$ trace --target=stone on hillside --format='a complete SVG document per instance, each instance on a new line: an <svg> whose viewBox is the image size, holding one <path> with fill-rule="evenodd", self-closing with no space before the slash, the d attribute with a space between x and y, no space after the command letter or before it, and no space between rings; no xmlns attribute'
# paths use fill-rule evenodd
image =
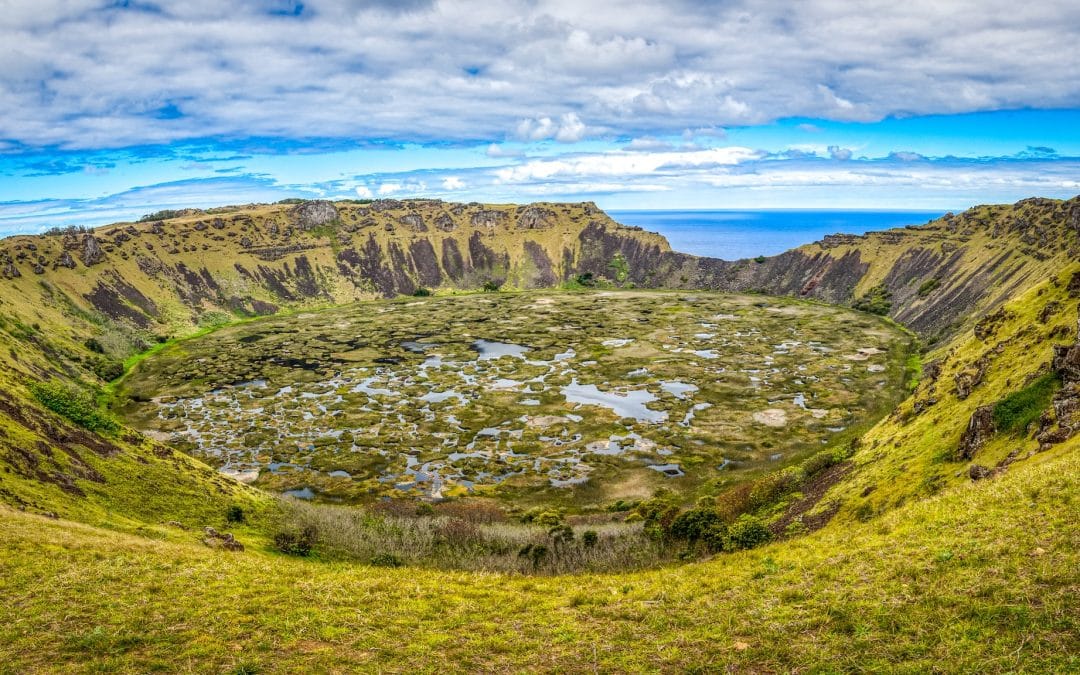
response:
<svg viewBox="0 0 1080 675"><path fill-rule="evenodd" d="M39 263L35 263L33 267L33 272L38 275L46 273L44 267Z"/></svg>
<svg viewBox="0 0 1080 675"><path fill-rule="evenodd" d="M956 453L956 459L961 460L971 459L978 450L990 440L996 430L993 418L993 405L985 405L976 408L971 417L967 428L961 438Z"/></svg>
<svg viewBox="0 0 1080 675"><path fill-rule="evenodd" d="M81 258L84 264L88 267L99 263L105 261L105 254L96 238L91 234L86 234L83 238L81 254Z"/></svg>
<svg viewBox="0 0 1080 675"><path fill-rule="evenodd" d="M428 229L422 216L418 214L408 214L400 217L399 222L416 232L427 232Z"/></svg>
<svg viewBox="0 0 1080 675"><path fill-rule="evenodd" d="M76 264L73 258L67 250L64 250L56 262L57 266L73 269L75 268Z"/></svg>
<svg viewBox="0 0 1080 675"><path fill-rule="evenodd" d="M231 551L243 551L244 547L241 543L237 541L231 533L219 533L212 527L206 527L204 531L204 535L203 543L212 548L218 548Z"/></svg>
<svg viewBox="0 0 1080 675"><path fill-rule="evenodd" d="M972 464L968 470L968 476L973 481L977 481L993 476L993 471L985 466L977 464Z"/></svg>
<svg viewBox="0 0 1080 675"><path fill-rule="evenodd" d="M517 226L518 229L544 229L553 227L557 216L554 211L536 206L528 206L521 211L518 217Z"/></svg>
<svg viewBox="0 0 1080 675"><path fill-rule="evenodd" d="M339 212L331 202L324 200L314 200L305 202L296 206L289 212L301 230L307 230L335 221L339 219Z"/></svg>
<svg viewBox="0 0 1080 675"><path fill-rule="evenodd" d="M435 228L445 232L450 232L456 229L456 225L453 219L447 213L441 213L434 221Z"/></svg>
<svg viewBox="0 0 1080 675"><path fill-rule="evenodd" d="M474 227L487 227L492 228L504 222L507 218L507 213L496 210L481 210L471 216L470 221Z"/></svg>
<svg viewBox="0 0 1080 675"><path fill-rule="evenodd" d="M21 274L18 269L12 261L8 261L2 268L2 274L5 278L10 279L21 277Z"/></svg>

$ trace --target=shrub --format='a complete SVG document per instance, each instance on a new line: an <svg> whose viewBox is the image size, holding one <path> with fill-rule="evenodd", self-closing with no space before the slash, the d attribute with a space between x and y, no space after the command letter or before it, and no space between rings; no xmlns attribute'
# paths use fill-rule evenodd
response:
<svg viewBox="0 0 1080 675"><path fill-rule="evenodd" d="M241 523L245 522L245 514L243 508L237 505L230 505L226 512L226 521L229 523Z"/></svg>
<svg viewBox="0 0 1080 675"><path fill-rule="evenodd" d="M630 270L628 261L621 252L617 252L609 263L608 268L612 270L615 280L620 283L624 282L629 278Z"/></svg>
<svg viewBox="0 0 1080 675"><path fill-rule="evenodd" d="M415 290L412 294L415 297L428 297L432 295L432 291L426 288L420 287Z"/></svg>
<svg viewBox="0 0 1080 675"><path fill-rule="evenodd" d="M389 553L381 553L372 557L370 564L377 567L385 567L396 568L404 566L404 562L397 556Z"/></svg>
<svg viewBox="0 0 1080 675"><path fill-rule="evenodd" d="M724 550L728 539L728 526L722 522L718 522L711 525L704 530L700 538L701 542L709 552L716 553Z"/></svg>
<svg viewBox="0 0 1080 675"><path fill-rule="evenodd" d="M759 255L754 258L754 262L759 264L763 263L768 259L763 255Z"/></svg>
<svg viewBox="0 0 1080 675"><path fill-rule="evenodd" d="M139 218L138 222L146 222L171 219L183 215L183 211L167 209L160 211L149 213Z"/></svg>
<svg viewBox="0 0 1080 675"><path fill-rule="evenodd" d="M493 280L486 280L482 285L482 290L485 292L496 292L500 290L502 284Z"/></svg>
<svg viewBox="0 0 1080 675"><path fill-rule="evenodd" d="M891 294L887 288L883 285L879 285L872 288L863 296L855 301L852 305L854 309L878 315L887 315L891 308Z"/></svg>
<svg viewBox="0 0 1080 675"><path fill-rule="evenodd" d="M101 358L95 360L92 365L93 372L101 379L108 382L116 379L120 377L124 374L124 363L116 359L108 358Z"/></svg>
<svg viewBox="0 0 1080 675"><path fill-rule="evenodd" d="M753 548L768 541L771 535L765 525L757 518L744 514L737 519L728 529L724 549L731 551Z"/></svg>
<svg viewBox="0 0 1080 675"><path fill-rule="evenodd" d="M720 512L714 507L697 507L682 512L672 520L669 530L671 537L691 542L695 542L703 537L710 528L723 522Z"/></svg>
<svg viewBox="0 0 1080 675"><path fill-rule="evenodd" d="M94 353L103 354L105 351L104 347L98 339L92 337L88 339L84 342L84 346L89 350Z"/></svg>
<svg viewBox="0 0 1080 675"><path fill-rule="evenodd" d="M534 507L521 516L522 523L534 523L541 526L551 528L562 524L564 519L564 515L561 511Z"/></svg>
<svg viewBox="0 0 1080 675"><path fill-rule="evenodd" d="M596 280L591 272L585 272L587 273L578 274L574 280L577 285L584 287L592 287L596 285Z"/></svg>
<svg viewBox="0 0 1080 675"><path fill-rule="evenodd" d="M1056 374L1050 373L1038 378L1022 389L1011 394L995 404L992 413L995 426L999 431L1023 432L1049 407L1055 393L1060 386L1060 379Z"/></svg>
<svg viewBox="0 0 1080 675"><path fill-rule="evenodd" d="M119 424L108 414L100 409L90 394L78 388L55 381L35 383L30 386L31 392L40 403L50 410L80 426L94 432L113 432L119 429Z"/></svg>
<svg viewBox="0 0 1080 675"><path fill-rule="evenodd" d="M595 547L599 540L598 533L593 530L586 530L582 535L581 539L584 546L588 548Z"/></svg>
<svg viewBox="0 0 1080 675"><path fill-rule="evenodd" d="M276 548L283 553L302 557L308 556L316 544L318 536L317 529L313 526L309 525L300 530L286 530L278 532L274 537L274 543Z"/></svg>

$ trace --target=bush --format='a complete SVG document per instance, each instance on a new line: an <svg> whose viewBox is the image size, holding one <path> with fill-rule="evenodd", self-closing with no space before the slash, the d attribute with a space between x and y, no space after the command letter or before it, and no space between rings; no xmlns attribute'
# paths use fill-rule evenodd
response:
<svg viewBox="0 0 1080 675"><path fill-rule="evenodd" d="M595 547L599 540L598 533L593 530L586 530L582 535L581 539L584 546L588 548Z"/></svg>
<svg viewBox="0 0 1080 675"><path fill-rule="evenodd" d="M712 507L697 507L682 512L672 520L669 530L671 537L691 542L695 542L702 538L709 529L716 525L722 525L723 520L719 511Z"/></svg>
<svg viewBox="0 0 1080 675"><path fill-rule="evenodd" d="M381 553L372 557L370 564L377 567L385 567L396 568L404 566L404 562L397 556L389 553Z"/></svg>
<svg viewBox="0 0 1080 675"><path fill-rule="evenodd" d="M229 523L241 523L245 522L245 514L243 508L236 505L231 505L226 512L226 521Z"/></svg>
<svg viewBox="0 0 1080 675"><path fill-rule="evenodd" d="M585 272L587 273L578 274L573 281L578 285L584 287L592 287L596 285L596 280L591 272Z"/></svg>
<svg viewBox="0 0 1080 675"><path fill-rule="evenodd" d="M701 542L709 552L716 553L724 550L728 540L728 526L721 521L710 526L704 530L700 538Z"/></svg>
<svg viewBox="0 0 1080 675"><path fill-rule="evenodd" d="M764 255L759 255L754 258L754 262L760 264L764 263L767 259Z"/></svg>
<svg viewBox="0 0 1080 675"><path fill-rule="evenodd" d="M878 315L886 315L891 309L891 294L884 285L879 285L874 287L866 294L855 301L852 305L854 309Z"/></svg>
<svg viewBox="0 0 1080 675"><path fill-rule="evenodd" d="M101 379L107 382L114 380L122 376L125 372L123 362L116 359L108 358L101 358L95 360L91 366L94 373Z"/></svg>
<svg viewBox="0 0 1080 675"><path fill-rule="evenodd" d="M732 551L752 548L767 542L771 537L770 532L760 520L752 516L743 514L728 528L724 546L725 550Z"/></svg>
<svg viewBox="0 0 1080 675"><path fill-rule="evenodd" d="M564 515L560 510L545 509L542 507L534 507L521 516L522 523L534 523L541 526L551 528L562 524L564 519Z"/></svg>
<svg viewBox="0 0 1080 675"><path fill-rule="evenodd" d="M167 209L147 214L139 218L138 222L146 222L171 219L183 215L183 211Z"/></svg>
<svg viewBox="0 0 1080 675"><path fill-rule="evenodd" d="M105 351L104 347L98 339L92 337L88 339L83 343L85 347L92 352L99 354L103 354Z"/></svg>
<svg viewBox="0 0 1080 675"><path fill-rule="evenodd" d="M415 290L412 294L415 297L428 297L432 295L432 291L426 288L420 287Z"/></svg>
<svg viewBox="0 0 1080 675"><path fill-rule="evenodd" d="M1038 378L1022 389L1011 394L995 404L992 413L995 427L998 431L1023 432L1047 409L1060 385L1060 379L1056 374L1050 373Z"/></svg>
<svg viewBox="0 0 1080 675"><path fill-rule="evenodd" d="M309 555L317 542L318 535L317 530L314 526L309 525L300 530L287 530L279 532L274 536L275 547L281 552L286 554L304 557Z"/></svg>
<svg viewBox="0 0 1080 675"><path fill-rule="evenodd" d="M109 415L98 407L93 397L83 390L55 381L31 384L30 390L37 400L47 408L78 425L91 431L100 433L113 432L119 429L119 424Z"/></svg>
<svg viewBox="0 0 1080 675"><path fill-rule="evenodd" d="M496 292L500 290L502 284L493 280L486 280L482 285L482 290L485 292Z"/></svg>

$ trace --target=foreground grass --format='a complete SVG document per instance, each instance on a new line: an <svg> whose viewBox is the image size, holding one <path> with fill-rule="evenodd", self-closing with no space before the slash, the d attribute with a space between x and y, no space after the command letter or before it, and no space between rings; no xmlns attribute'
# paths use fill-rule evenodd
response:
<svg viewBox="0 0 1080 675"><path fill-rule="evenodd" d="M3 510L0 556L0 671L257 672L374 670L408 672L499 670L622 671L658 670L851 671L1063 672L1077 669L1079 532L1076 516L1080 460L1074 448L1038 465L1016 466L999 479L957 487L873 521L688 566L630 574L539 578L381 568L285 558L252 547L244 554L217 553L194 543L169 543Z"/></svg>

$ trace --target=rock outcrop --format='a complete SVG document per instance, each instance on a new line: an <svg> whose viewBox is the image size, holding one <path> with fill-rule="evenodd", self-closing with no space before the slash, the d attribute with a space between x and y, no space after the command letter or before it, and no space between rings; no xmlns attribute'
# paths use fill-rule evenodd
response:
<svg viewBox="0 0 1080 675"><path fill-rule="evenodd" d="M93 234L87 234L83 237L80 257L84 264L88 267L104 262L106 257L99 242Z"/></svg>
<svg viewBox="0 0 1080 675"><path fill-rule="evenodd" d="M986 405L976 408L971 417L957 449L956 460L971 460L977 451L991 439L996 430L993 418L993 405Z"/></svg>
<svg viewBox="0 0 1080 675"><path fill-rule="evenodd" d="M336 221L339 217L339 212L332 202L321 200L303 202L291 209L290 215L300 230L307 230Z"/></svg>

